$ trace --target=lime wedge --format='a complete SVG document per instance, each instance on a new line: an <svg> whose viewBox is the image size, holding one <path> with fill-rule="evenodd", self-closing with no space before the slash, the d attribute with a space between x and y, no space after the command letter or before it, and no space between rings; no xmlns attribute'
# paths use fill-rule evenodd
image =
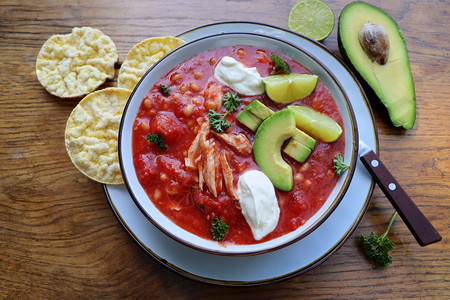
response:
<svg viewBox="0 0 450 300"><path fill-rule="evenodd" d="M332 10L327 4L320 0L302 0L297 3L291 8L288 19L288 25L290 29L317 41L323 41L332 31L335 24L335 16Z"/></svg>
<svg viewBox="0 0 450 300"><path fill-rule="evenodd" d="M295 73L285 74L272 75L264 78L263 81L266 93L271 100L277 103L286 103L301 99L307 96L313 92L318 82L318 75Z"/></svg>
<svg viewBox="0 0 450 300"><path fill-rule="evenodd" d="M297 127L314 136L315 136L325 142L333 142L337 140L341 135L343 131L339 124L329 117L319 112L307 107L296 105L292 105L287 108L293 112L294 112Z"/></svg>

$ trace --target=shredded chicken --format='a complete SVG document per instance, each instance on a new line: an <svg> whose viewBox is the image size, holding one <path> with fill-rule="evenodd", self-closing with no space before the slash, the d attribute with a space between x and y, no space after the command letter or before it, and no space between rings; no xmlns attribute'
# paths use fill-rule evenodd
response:
<svg viewBox="0 0 450 300"><path fill-rule="evenodd" d="M210 131L210 127L208 123L209 122L204 122L201 126L201 127L189 149L188 150L188 155L185 159L185 164L188 169L195 170L197 169L197 164L196 160L197 160L200 154L202 145L206 140L206 138Z"/></svg>
<svg viewBox="0 0 450 300"><path fill-rule="evenodd" d="M198 180L199 187L202 191L203 189L203 185L205 181L203 175L203 163L201 162L197 164L198 170L198 175L199 173Z"/></svg>
<svg viewBox="0 0 450 300"><path fill-rule="evenodd" d="M237 134L235 133L218 133L214 132L217 137L218 137L240 154L247 155L248 155L252 153L252 145L248 138L242 133Z"/></svg>
<svg viewBox="0 0 450 300"><path fill-rule="evenodd" d="M213 140L211 139L206 141L201 153L202 175L209 190L215 197L221 192L222 188L222 179L220 174L219 155L219 145Z"/></svg>
<svg viewBox="0 0 450 300"><path fill-rule="evenodd" d="M211 132L209 123L206 120L201 126L194 140L188 150L187 156L185 159L185 165L189 170L198 171L198 184L201 191L206 186L213 196L217 197L222 191L224 181L227 194L234 200L238 200L238 196L234 190L233 179L233 172L229 164L226 151L221 151L218 143L215 139L209 138ZM252 151L252 145L246 136L241 133L218 133L214 132L214 136L225 142L235 151L240 154L249 155Z"/></svg>
<svg viewBox="0 0 450 300"><path fill-rule="evenodd" d="M228 194L233 200L239 200L239 199L234 189L233 178L233 173L227 159L227 155L225 151L222 151L219 158L221 167L222 168L223 176L225 184L225 187Z"/></svg>

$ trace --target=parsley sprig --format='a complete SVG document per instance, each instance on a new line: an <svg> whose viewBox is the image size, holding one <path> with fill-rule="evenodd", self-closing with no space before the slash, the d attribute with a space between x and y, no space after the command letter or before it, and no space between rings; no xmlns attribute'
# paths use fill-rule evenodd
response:
<svg viewBox="0 0 450 300"><path fill-rule="evenodd" d="M151 133L147 135L147 139L150 143L155 144L155 145L159 150L163 151L167 149L167 147L164 142L163 136L159 133Z"/></svg>
<svg viewBox="0 0 450 300"><path fill-rule="evenodd" d="M220 133L224 132L224 129L228 129L231 125L226 118L226 117L229 112L229 111L223 114L218 113L210 108L209 113L208 111L209 122L211 126L215 131Z"/></svg>
<svg viewBox="0 0 450 300"><path fill-rule="evenodd" d="M169 96L170 92L170 88L169 86L161 85L160 88L161 95L162 94L165 96Z"/></svg>
<svg viewBox="0 0 450 300"><path fill-rule="evenodd" d="M224 106L227 110L231 112L235 111L241 102L243 100L238 97L237 93L232 93L228 92L223 96L223 100Z"/></svg>
<svg viewBox="0 0 450 300"><path fill-rule="evenodd" d="M336 154L334 159L333 160L335 173L339 176L346 170L350 167L344 163L344 160L342 155L340 154Z"/></svg>
<svg viewBox="0 0 450 300"><path fill-rule="evenodd" d="M237 93L233 93L227 92L223 97L224 106L227 110L227 112L222 114L215 111L211 109L208 112L209 122L212 128L217 132L222 133L226 129L230 127L231 125L226 118L229 113L235 111L241 102L242 100L238 97Z"/></svg>
<svg viewBox="0 0 450 300"><path fill-rule="evenodd" d="M229 228L229 226L216 216L212 221L211 223L212 227L211 226L210 232L212 236L213 239L217 241L221 241L223 239L227 232Z"/></svg>
<svg viewBox="0 0 450 300"><path fill-rule="evenodd" d="M289 74L291 73L290 69L288 65L280 56L272 54L270 58L275 63L274 68L272 72L272 75L281 74Z"/></svg>
<svg viewBox="0 0 450 300"><path fill-rule="evenodd" d="M396 211L392 217L385 233L378 237L373 231L369 236L362 234L360 238L360 243L363 251L367 256L375 265L380 266L385 268L389 266L392 262L392 257L387 253L391 250L394 249L395 245L387 236L390 229L398 213Z"/></svg>

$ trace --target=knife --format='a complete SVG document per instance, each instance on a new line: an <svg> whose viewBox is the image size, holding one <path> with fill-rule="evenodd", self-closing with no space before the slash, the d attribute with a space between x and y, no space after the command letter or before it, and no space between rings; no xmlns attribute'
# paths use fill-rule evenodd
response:
<svg viewBox="0 0 450 300"><path fill-rule="evenodd" d="M419 244L419 245L424 246L440 241L442 237L411 199L374 152L363 141L359 141L359 155L362 162L380 188L396 210Z"/></svg>

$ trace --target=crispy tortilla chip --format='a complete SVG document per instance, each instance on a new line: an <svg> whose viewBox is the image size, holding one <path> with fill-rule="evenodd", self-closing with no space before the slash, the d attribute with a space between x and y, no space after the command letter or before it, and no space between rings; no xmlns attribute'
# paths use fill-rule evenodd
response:
<svg viewBox="0 0 450 300"><path fill-rule="evenodd" d="M166 37L156 37L147 39L133 46L127 55L121 66L119 72L117 86L123 88L133 90L137 83L149 68L162 57L180 45L184 44L184 41L175 37L168 36Z"/></svg>
<svg viewBox="0 0 450 300"><path fill-rule="evenodd" d="M83 98L73 110L66 123L65 136L65 143L68 154L75 166L86 176L98 182L106 184L119 184L123 183L118 157L118 132L123 110L129 97L131 92L125 89L117 88L107 88L90 94Z"/></svg>
<svg viewBox="0 0 450 300"><path fill-rule="evenodd" d="M112 79L115 74L114 65L118 59L118 52L114 43L111 38L103 34L100 30L88 27L75 27L70 34L60 35L53 35L43 45L38 55L36 62L36 70L37 78L49 93L62 98L72 98L86 95L94 91L108 79Z"/></svg>

